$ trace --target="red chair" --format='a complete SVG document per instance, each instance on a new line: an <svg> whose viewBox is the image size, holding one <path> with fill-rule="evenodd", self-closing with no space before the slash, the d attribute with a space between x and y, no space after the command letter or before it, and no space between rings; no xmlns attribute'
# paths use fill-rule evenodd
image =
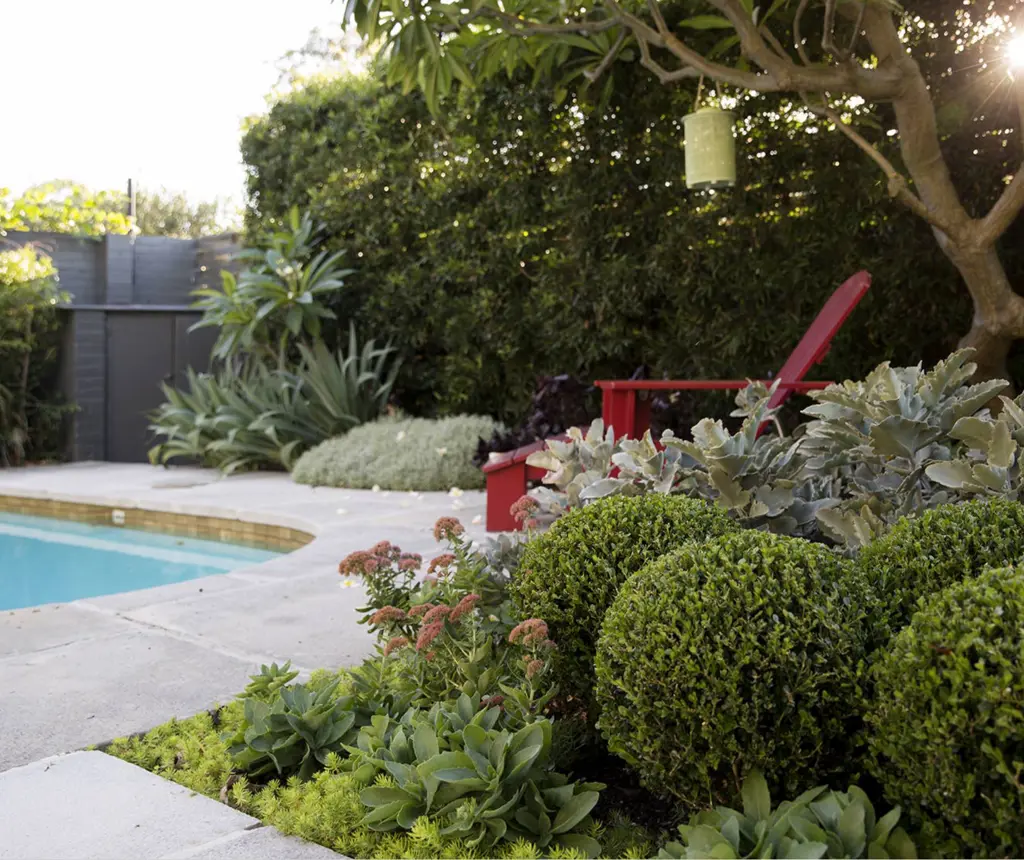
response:
<svg viewBox="0 0 1024 860"><path fill-rule="evenodd" d="M778 373L779 386L769 404L773 407L780 405L793 393L825 388L831 382L806 382L802 379L828 352L833 338L871 286L871 275L862 270L850 278L833 293ZM616 437L639 438L650 426L651 392L687 390L738 390L747 386L748 380L602 380L595 383L602 391L602 416L605 426L614 426ZM509 512L509 508L526 490L528 481L542 478L545 470L528 466L525 462L530 453L544 449L544 440L498 455L482 467L487 477L487 531L510 531L520 528Z"/></svg>

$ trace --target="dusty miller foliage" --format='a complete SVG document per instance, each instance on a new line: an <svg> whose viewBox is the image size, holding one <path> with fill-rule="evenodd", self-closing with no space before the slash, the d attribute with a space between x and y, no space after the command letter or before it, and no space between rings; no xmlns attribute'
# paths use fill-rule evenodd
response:
<svg viewBox="0 0 1024 860"><path fill-rule="evenodd" d="M1022 488L1019 452L1024 442L1024 394L1013 400L1000 394L1009 386L1005 379L969 384L976 369L972 350L964 348L926 371L921 365L899 368L880 363L863 381L846 381L808 395L817 402L802 411L810 418L791 435L784 434L767 403L774 389L754 382L738 394L732 415L745 419L737 432L730 432L720 420L704 419L691 428L692 442L666 431L657 446L648 430L641 439L615 438L614 429L596 419L586 432L573 427L567 441L549 440L546 450L532 455L528 463L549 470L536 494L549 519L572 507L614 494L681 493L714 501L747 527L839 543L852 550L864 545L901 517L942 504L984 495L1020 500ZM998 396L1003 408L994 416L988 406Z"/></svg>

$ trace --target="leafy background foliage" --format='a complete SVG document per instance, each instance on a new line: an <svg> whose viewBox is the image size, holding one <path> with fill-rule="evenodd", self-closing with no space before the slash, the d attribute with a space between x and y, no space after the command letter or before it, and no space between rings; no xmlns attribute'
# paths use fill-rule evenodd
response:
<svg viewBox="0 0 1024 860"><path fill-rule="evenodd" d="M629 376L641 363L673 377L743 377L776 371L831 291L861 267L873 273L875 286L844 326L816 378L857 378L884 358L898 364L934 361L949 352L966 329L971 306L955 271L941 255L928 228L890 201L873 166L845 140L797 117L786 102L763 99L741 102L740 178L735 190L714 196L685 191L681 117L693 107L689 92L655 85L642 69L623 64L606 107L571 97L553 108L551 92L520 78L451 94L433 121L419 94L400 95L371 78L315 82L284 98L250 126L241 146L250 173L247 227L254 231L270 228L294 205L306 206L327 226L325 247L360 251L339 318L353 315L371 330L398 339L412 354L395 388L404 407L414 412L476 412L510 420L525 412L538 375L567 372L585 379ZM973 162L966 179L976 192L1003 166L997 140L990 161ZM1022 271L1019 257L1009 256L1012 276ZM695 406L695 418L722 405Z"/></svg>

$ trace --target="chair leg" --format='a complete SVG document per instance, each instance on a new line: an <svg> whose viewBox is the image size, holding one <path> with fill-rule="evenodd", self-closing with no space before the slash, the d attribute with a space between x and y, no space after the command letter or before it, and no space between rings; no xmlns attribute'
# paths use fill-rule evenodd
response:
<svg viewBox="0 0 1024 860"><path fill-rule="evenodd" d="M527 491L527 464L523 463L511 464L505 468L487 473L486 492L486 531L520 531L523 525L516 521L510 512L510 507Z"/></svg>
<svg viewBox="0 0 1024 860"><path fill-rule="evenodd" d="M602 416L606 429L610 426L614 428L616 438L626 437L631 438L639 438L650 427L651 399L649 392L642 392L647 396L641 397L638 390L613 390L604 389L602 400Z"/></svg>

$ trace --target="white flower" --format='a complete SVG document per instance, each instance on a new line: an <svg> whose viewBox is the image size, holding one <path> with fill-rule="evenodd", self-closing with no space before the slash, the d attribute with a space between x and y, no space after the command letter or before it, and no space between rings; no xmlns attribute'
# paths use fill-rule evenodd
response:
<svg viewBox="0 0 1024 860"><path fill-rule="evenodd" d="M478 525L482 523L483 519L482 515L477 515L471 520L471 524Z"/></svg>
<svg viewBox="0 0 1024 860"><path fill-rule="evenodd" d="M358 584L355 581L349 578L350 579L344 579L340 584L340 588L349 588L354 587Z"/></svg>
<svg viewBox="0 0 1024 860"><path fill-rule="evenodd" d="M464 491L456 487L452 487L449 491L448 495L454 498L458 498L464 495Z"/></svg>
<svg viewBox="0 0 1024 860"><path fill-rule="evenodd" d="M400 442L405 438L406 434L407 433L403 430L398 432L395 438L396 438L396 442Z"/></svg>
<svg viewBox="0 0 1024 860"><path fill-rule="evenodd" d="M447 448L445 447L442 447L435 449L437 454L442 457L446 455L447 453Z"/></svg>
<svg viewBox="0 0 1024 860"><path fill-rule="evenodd" d="M381 488L379 484L374 484L371 489L372 492L376 493L380 492Z"/></svg>

